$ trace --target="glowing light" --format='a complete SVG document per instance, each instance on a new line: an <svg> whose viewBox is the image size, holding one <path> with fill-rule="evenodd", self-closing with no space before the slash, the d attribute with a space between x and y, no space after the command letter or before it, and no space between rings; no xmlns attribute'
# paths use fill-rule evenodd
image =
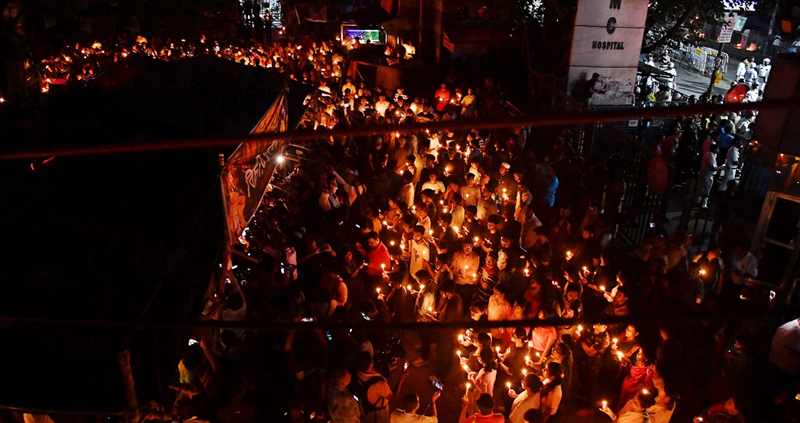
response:
<svg viewBox="0 0 800 423"><path fill-rule="evenodd" d="M460 350L456 350L458 351L456 352L458 357L461 357L461 352ZM460 336L461 338L461 335Z"/></svg>
<svg viewBox="0 0 800 423"><path fill-rule="evenodd" d="M376 288L376 291L379 295L381 291L381 289L380 288Z"/></svg>
<svg viewBox="0 0 800 423"><path fill-rule="evenodd" d="M511 382L507 382L506 385L509 390L511 387Z"/></svg>
<svg viewBox="0 0 800 423"><path fill-rule="evenodd" d="M527 369L524 369L522 370L523 376L527 376Z"/></svg>
<svg viewBox="0 0 800 423"><path fill-rule="evenodd" d="M649 391L646 389L642 389L642 394L647 395L649 394Z"/></svg>
<svg viewBox="0 0 800 423"><path fill-rule="evenodd" d="M699 274L702 275L706 275L707 273L708 272L704 269L700 269Z"/></svg>
<svg viewBox="0 0 800 423"><path fill-rule="evenodd" d="M285 159L282 155L278 155L276 159L278 163L282 163L286 160Z"/></svg>
<svg viewBox="0 0 800 423"><path fill-rule="evenodd" d="M390 241L390 245L393 246L395 245L395 242L394 241Z"/></svg>

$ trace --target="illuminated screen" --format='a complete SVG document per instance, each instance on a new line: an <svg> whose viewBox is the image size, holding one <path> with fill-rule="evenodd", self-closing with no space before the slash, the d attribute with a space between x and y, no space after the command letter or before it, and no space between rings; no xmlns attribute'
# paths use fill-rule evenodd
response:
<svg viewBox="0 0 800 423"><path fill-rule="evenodd" d="M362 42L369 40L373 43L382 43L381 36L381 31L376 29L351 29L346 29L347 37L351 39L355 39L355 37L359 37Z"/></svg>

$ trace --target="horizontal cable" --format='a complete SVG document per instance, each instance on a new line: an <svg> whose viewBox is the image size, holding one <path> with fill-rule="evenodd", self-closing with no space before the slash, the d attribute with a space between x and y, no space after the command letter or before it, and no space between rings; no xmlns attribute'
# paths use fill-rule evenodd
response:
<svg viewBox="0 0 800 423"><path fill-rule="evenodd" d="M328 130L304 130L285 133L273 133L255 134L221 138L194 138L174 140L165 140L107 145L93 145L77 147L49 148L16 152L7 152L0 154L0 160L34 159L41 157L95 155L182 149L233 146L243 143L271 142L276 140L305 141L323 139L330 137L356 137L382 135L392 132L407 133L429 131L438 131L447 129L457 131L474 129L491 129L583 124L661 117L678 117L701 114L717 114L755 110L800 109L800 98L771 99L754 103L733 103L717 105L706 104L689 106L654 108L632 108L613 110L592 111L577 113L573 112L502 118L430 122L409 124L369 125Z"/></svg>
<svg viewBox="0 0 800 423"><path fill-rule="evenodd" d="M391 322L387 323L366 321L356 322L338 322L334 321L318 322L293 322L287 321L265 322L231 322L209 321L177 322L68 319L0 316L0 325L6 326L12 324L86 327L126 328L135 330L154 329L184 330L205 327L239 329L259 331L320 330L360 329L383 330L404 330L413 329L436 330L461 329L483 329L513 327L563 326L601 324L673 323L699 322L712 319L728 319L735 320L781 316L787 313L800 314L800 306L794 306L776 310L743 310L709 311L690 313L673 312L654 315L602 316L590 319L568 319L560 318L539 320L535 319L487 321L425 322Z"/></svg>

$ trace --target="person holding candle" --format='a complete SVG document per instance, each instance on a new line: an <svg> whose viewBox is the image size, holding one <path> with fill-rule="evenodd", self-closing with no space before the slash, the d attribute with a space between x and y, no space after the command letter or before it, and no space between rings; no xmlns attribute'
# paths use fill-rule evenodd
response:
<svg viewBox="0 0 800 423"><path fill-rule="evenodd" d="M425 271L431 276L436 275L430 264L430 256L431 252L429 244L425 239L426 231L424 227L420 225L416 225L413 230L412 240L409 244L409 250L404 252L404 256L410 258L409 267L409 274L413 276L416 280L416 275L421 271Z"/></svg>
<svg viewBox="0 0 800 423"><path fill-rule="evenodd" d="M497 375L497 364L495 352L491 347L485 347L480 349L478 356L478 363L480 367L479 372L470 372L469 376L474 382L476 388L480 390L480 392L494 396L494 388Z"/></svg>
<svg viewBox="0 0 800 423"><path fill-rule="evenodd" d="M640 390L634 398L627 402L617 415L608 406L606 401L603 401L603 405L600 410L609 416L614 423L668 423L669 419L665 420L659 419L654 409L658 407L655 400L657 394L656 390Z"/></svg>
<svg viewBox="0 0 800 423"><path fill-rule="evenodd" d="M438 176L436 171L431 171L428 175L429 180L422 184L422 191L430 189L433 193L433 195L437 196L444 193L446 190L444 183L440 180L438 180Z"/></svg>
<svg viewBox="0 0 800 423"><path fill-rule="evenodd" d="M429 272L425 270L419 270L415 276L420 285L424 285L419 294L415 305L417 321L422 322L431 322L435 317L434 310L437 287ZM429 330L420 330L419 334L421 342L421 350L420 357L411 363L416 367L421 367L429 364L430 352L430 345L432 341L433 333Z"/></svg>
<svg viewBox="0 0 800 423"><path fill-rule="evenodd" d="M602 364L602 357L611 344L611 340L607 330L607 326L602 324L594 324L591 328L581 331L578 341L579 346L577 359L578 373L580 375L581 387L581 394L586 403L590 404L595 402L595 397L600 393L600 386L599 375Z"/></svg>
<svg viewBox="0 0 800 423"><path fill-rule="evenodd" d="M362 255L367 257L367 274L374 279L375 278L380 278L386 270L386 272L391 271L391 261L388 249L380 240L378 234L372 230L367 236L368 249L366 250L362 247L360 251Z"/></svg>
<svg viewBox="0 0 800 423"><path fill-rule="evenodd" d="M418 203L416 206L416 210L415 215L417 219L416 225L424 227L424 232L427 236L429 231L431 230L431 220L429 216L429 211L427 206L423 203ZM431 205L435 211L435 205ZM426 198L431 198L429 197L423 197Z"/></svg>
<svg viewBox="0 0 800 423"><path fill-rule="evenodd" d="M557 332L554 326L539 326L531 329L530 334L531 352L538 356L531 364L540 367L550 352L557 339ZM543 320L550 319L558 317L554 309L550 305L545 305L539 312L538 319Z"/></svg>
<svg viewBox="0 0 800 423"><path fill-rule="evenodd" d="M541 380L533 373L527 375L522 379L521 384L523 391L518 394L512 389L508 389L508 396L512 398L513 402L510 409L509 418L510 423L524 423L524 416L527 411L531 409L540 410L541 400L540 392L543 386Z"/></svg>
<svg viewBox="0 0 800 423"><path fill-rule="evenodd" d="M640 350L636 357L635 365L631 367L630 371L623 381L621 388L619 401L614 409L621 410L624 405L633 398L643 389L649 389L653 387L653 379L655 376L655 366L650 363L644 352ZM625 362L629 361L622 352L622 360Z"/></svg>
<svg viewBox="0 0 800 423"><path fill-rule="evenodd" d="M500 274L500 269L497 267L498 253L493 251L486 255L485 263L478 273L479 279L477 299L485 304L488 304L491 297L494 293L495 288L499 280Z"/></svg>
<svg viewBox="0 0 800 423"><path fill-rule="evenodd" d="M423 414L417 414L420 405L419 398L416 394L412 393L403 397L400 408L396 410L391 414L390 423L438 423L437 411L436 406L436 402L441 395L441 391L435 391L432 396L430 407L432 409L431 416L425 416L424 412L428 410L423 410Z"/></svg>

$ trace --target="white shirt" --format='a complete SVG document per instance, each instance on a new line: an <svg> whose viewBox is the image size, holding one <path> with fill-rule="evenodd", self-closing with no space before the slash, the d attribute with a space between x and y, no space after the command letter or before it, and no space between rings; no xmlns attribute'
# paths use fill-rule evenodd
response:
<svg viewBox="0 0 800 423"><path fill-rule="evenodd" d="M710 151L704 155L701 167L699 171L707 176L712 175L717 171L716 163L716 154Z"/></svg>
<svg viewBox="0 0 800 423"><path fill-rule="evenodd" d="M738 64L737 69L736 75L737 79L743 78L744 75L747 69L746 65L743 61Z"/></svg>
<svg viewBox="0 0 800 423"><path fill-rule="evenodd" d="M558 410L559 405L563 394L561 385L559 385L544 398L541 400L542 404L548 404L550 408L550 415L554 415Z"/></svg>
<svg viewBox="0 0 800 423"><path fill-rule="evenodd" d="M797 318L781 326L777 329L773 338L770 352L769 361L774 364L784 372L793 375L797 373L800 368L800 325Z"/></svg>
<svg viewBox="0 0 800 423"><path fill-rule="evenodd" d="M423 184L422 189L423 191L427 189L429 189L433 190L436 195L440 194L444 192L445 188L443 182L437 180L436 182L432 182L428 181Z"/></svg>
<svg viewBox="0 0 800 423"><path fill-rule="evenodd" d="M452 208L451 214L452 218L451 223L451 227L455 230L458 235L462 229L463 224L465 217L465 209L461 206L457 205Z"/></svg>
<svg viewBox="0 0 800 423"><path fill-rule="evenodd" d="M410 209L414 204L415 188L413 183L409 183L404 186L401 190L399 201L405 203Z"/></svg>
<svg viewBox="0 0 800 423"><path fill-rule="evenodd" d="M389 108L390 104L389 102L385 100L381 101L379 100L375 105L375 109L379 116L385 116L385 111Z"/></svg>
<svg viewBox="0 0 800 423"><path fill-rule="evenodd" d="M411 256L409 269L411 277L415 277L416 273L424 268L424 263L430 261L430 249L427 242L423 241L418 243L412 239L410 245Z"/></svg>
<svg viewBox="0 0 800 423"><path fill-rule="evenodd" d="M427 416L416 414L408 414L403 411L399 410L395 410L391 415L390 419L390 423L438 423L438 420L436 416Z"/></svg>
<svg viewBox="0 0 800 423"><path fill-rule="evenodd" d="M475 379L475 384L477 388L479 388L482 393L487 393L493 396L494 390L494 386L496 378L497 370L486 371L482 368L478 373Z"/></svg>
<svg viewBox="0 0 800 423"><path fill-rule="evenodd" d="M738 163L740 159L740 154L738 148L732 146L728 151L726 158L725 166L730 169L739 167Z"/></svg>
<svg viewBox="0 0 800 423"><path fill-rule="evenodd" d="M524 413L533 408L538 409L540 408L540 393L530 394L531 393L525 389L514 401L511 408L511 412L509 416L510 423L525 423L524 418Z"/></svg>

